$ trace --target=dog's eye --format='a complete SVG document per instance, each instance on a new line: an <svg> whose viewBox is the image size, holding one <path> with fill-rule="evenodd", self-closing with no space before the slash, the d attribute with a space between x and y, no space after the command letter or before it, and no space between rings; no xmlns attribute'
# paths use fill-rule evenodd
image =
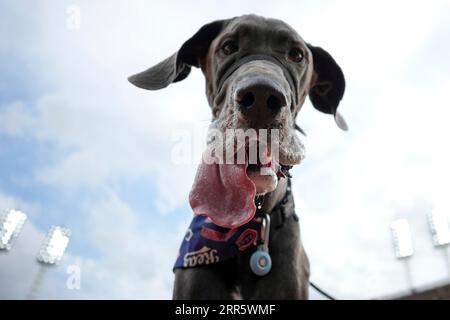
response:
<svg viewBox="0 0 450 320"><path fill-rule="evenodd" d="M225 55L230 55L235 52L238 51L238 45L236 41L232 40L226 40L222 46L222 50Z"/></svg>
<svg viewBox="0 0 450 320"><path fill-rule="evenodd" d="M304 57L303 51L299 48L295 48L297 47L291 49L288 56L291 61L296 62L298 63L302 61Z"/></svg>

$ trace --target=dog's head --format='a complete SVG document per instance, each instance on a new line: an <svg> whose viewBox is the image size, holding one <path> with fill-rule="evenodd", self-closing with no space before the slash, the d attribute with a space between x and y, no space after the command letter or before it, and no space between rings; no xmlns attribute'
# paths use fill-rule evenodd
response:
<svg viewBox="0 0 450 320"><path fill-rule="evenodd" d="M193 36L184 43L178 51L165 60L147 70L130 77L129 81L138 87L151 90L161 89L172 83L183 80L189 75L192 66L201 68L206 80L206 92L213 116L212 127L224 132L228 129L277 129L279 142L279 154L269 167L273 169L261 174L259 170L260 165L246 167L248 177L252 180L258 195L272 191L276 188L281 168L287 168L300 162L303 157L303 146L295 132L296 126L295 119L308 94L314 107L322 112L333 115L339 127L346 131L347 125L337 111L338 105L344 94L345 84L344 76L340 68L329 53L304 41L289 25L279 20L265 18L253 15L246 15L226 20L215 21L205 25Z"/></svg>

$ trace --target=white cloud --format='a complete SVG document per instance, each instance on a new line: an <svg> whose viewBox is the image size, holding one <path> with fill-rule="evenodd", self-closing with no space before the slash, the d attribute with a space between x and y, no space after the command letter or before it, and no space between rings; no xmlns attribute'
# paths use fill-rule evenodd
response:
<svg viewBox="0 0 450 320"><path fill-rule="evenodd" d="M341 136L338 149L327 158L321 147L312 150L311 160L306 163L307 169L297 168L296 179L298 209L305 222L302 228L307 248L313 262L313 278L319 279L342 297L358 297L363 298L384 296L395 291L407 290L403 266L394 259L388 224L394 219L400 217L408 218L412 223L417 255L411 261L414 282L418 286L437 281L445 281L447 275L441 255L433 250L426 225L426 216L435 206L447 206L450 175L448 167L450 153L441 139L450 134L446 121L449 111L441 108L440 103L447 93L450 83L443 82L430 89L417 88L412 95L409 86L396 85L395 94L388 91L372 101L378 107L372 113L367 127L362 131L350 130L348 140ZM315 146L310 140L307 145ZM316 163L309 163L321 159Z"/></svg>
<svg viewBox="0 0 450 320"><path fill-rule="evenodd" d="M92 245L101 253L101 259L89 260L81 259L81 263L84 283L95 285L93 289L82 292L89 298L112 298L117 299L124 298L147 299L170 299L172 290L173 280L172 269L187 221L177 222L174 227L169 230L162 229L156 221L143 221L139 219L139 215L135 212L113 192L109 192L101 201L97 200L91 204L86 204L87 216L87 236L91 241Z"/></svg>
<svg viewBox="0 0 450 320"><path fill-rule="evenodd" d="M157 223L139 221L139 216L113 192L108 192L102 199L86 203L80 215L88 216L84 223L87 227L86 234L73 232L71 243L78 242L82 236L99 252L100 257L79 256L72 253L70 246L63 259L56 267L47 268L40 284L32 298L43 299L119 299L127 298L140 299L170 299L173 282L172 268L181 239L188 221L177 222L172 230L164 230L158 227ZM0 263L2 267L0 274L1 284L0 299L24 299L29 297L41 267L35 260L45 233L38 230L33 221L40 216L31 214L10 252L0 252ZM13 197L0 193L0 207L21 207L26 213L33 212L33 206ZM81 289L71 290L65 285L70 275L67 271L68 266L79 266L81 273ZM84 229L77 227L76 232Z"/></svg>
<svg viewBox="0 0 450 320"><path fill-rule="evenodd" d="M144 224L138 221L138 216L121 200L114 194L109 194L106 198L90 207L87 223L89 227L87 236L91 239L92 243L102 254L102 259L95 263L95 269L102 274L102 279L97 279L96 283L109 289L108 295L115 298L125 297L146 298L170 298L172 275L171 269L177 250L176 246L178 241L175 239L171 240L164 236L166 232L151 224ZM172 255L167 253L172 251ZM98 288L95 293L99 293Z"/></svg>

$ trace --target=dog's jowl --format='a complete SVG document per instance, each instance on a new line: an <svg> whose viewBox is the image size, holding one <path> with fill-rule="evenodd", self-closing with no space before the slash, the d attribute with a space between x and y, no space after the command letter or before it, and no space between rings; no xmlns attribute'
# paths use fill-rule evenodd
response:
<svg viewBox="0 0 450 320"><path fill-rule="evenodd" d="M303 40L293 28L279 20L250 15L205 24L173 54L163 61L144 71L130 77L129 81L140 88L156 90L187 78L193 66L201 68L206 80L206 94L212 113L211 134L207 141L205 153L199 166L189 197L194 216L184 238L174 267L175 277L173 297L177 299L304 299L308 297L309 263L300 238L299 220L294 210L289 169L300 163L304 156L304 147L297 134L296 118L307 96L317 110L334 116L336 124L343 130L347 130L347 125L337 109L344 93L345 82L342 70L328 52Z"/></svg>

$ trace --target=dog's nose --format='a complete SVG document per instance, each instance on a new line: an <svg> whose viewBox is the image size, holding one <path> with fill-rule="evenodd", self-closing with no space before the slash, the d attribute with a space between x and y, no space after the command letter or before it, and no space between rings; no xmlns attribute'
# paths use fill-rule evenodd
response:
<svg viewBox="0 0 450 320"><path fill-rule="evenodd" d="M269 121L273 119L287 103L285 95L273 84L264 78L258 78L260 77L248 80L243 84L238 86L235 97L236 102L241 112L248 118L254 120Z"/></svg>

